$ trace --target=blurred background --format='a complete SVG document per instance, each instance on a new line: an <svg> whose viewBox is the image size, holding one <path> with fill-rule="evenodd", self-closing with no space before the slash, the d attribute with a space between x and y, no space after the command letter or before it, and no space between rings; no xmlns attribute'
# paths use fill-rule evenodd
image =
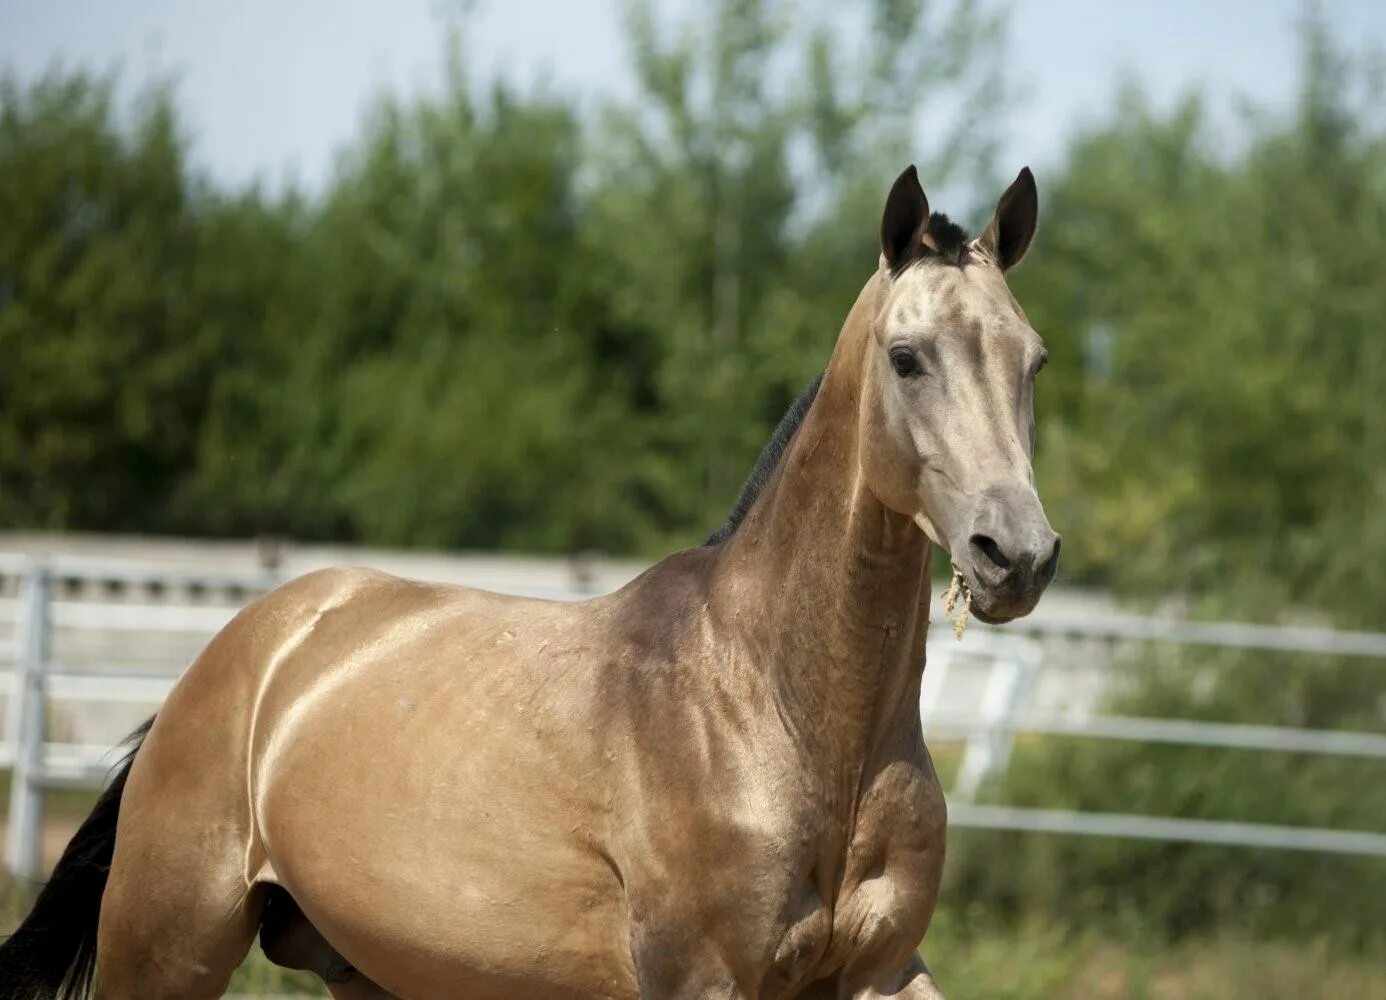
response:
<svg viewBox="0 0 1386 1000"><path fill-rule="evenodd" d="M756 0L208 3L0 1L0 657L8 671L9 914L82 816L119 735L149 714L174 674L239 603L276 580L328 562L371 563L415 575L564 597L602 590L720 525L770 429L826 359L846 311L875 264L881 204L897 172L916 161L933 205L978 231L1007 181L1029 163L1041 189L1041 230L1011 285L1050 350L1038 397L1037 480L1051 520L1066 540L1060 583L1033 620L932 645L923 709L955 817L943 900L925 949L950 997L1386 997L1386 32L1386 3L1192 3ZM236 988L270 994L305 985L250 961Z"/></svg>

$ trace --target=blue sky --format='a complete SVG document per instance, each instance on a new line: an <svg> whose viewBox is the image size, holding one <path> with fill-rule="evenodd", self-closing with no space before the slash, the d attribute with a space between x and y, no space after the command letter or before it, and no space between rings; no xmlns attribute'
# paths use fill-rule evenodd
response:
<svg viewBox="0 0 1386 1000"><path fill-rule="evenodd" d="M240 184L257 177L273 184L292 179L316 189L331 174L335 153L354 134L371 96L383 88L406 92L429 87L438 77L443 17L466 0L240 0L235 3L182 0L85 0L0 0L0 66L27 79L53 64L119 70L130 88L151 77L173 76L197 161L222 180ZM1295 93L1298 63L1293 28L1302 8L1298 0L1167 0L1161 3L1123 3L1118 0L1011 0L1008 76L1020 98L1011 115L1002 160L1042 166L1059 158L1067 135L1108 108L1113 89L1126 75L1139 81L1161 106L1194 85L1204 86L1225 114L1240 94L1272 107L1285 107ZM469 48L482 75L502 72L522 81L542 78L591 105L607 93L629 93L617 0L481 0L472 11ZM1386 0L1338 0L1326 6L1340 36L1352 46L1386 46ZM664 0L672 16L697 0Z"/></svg>

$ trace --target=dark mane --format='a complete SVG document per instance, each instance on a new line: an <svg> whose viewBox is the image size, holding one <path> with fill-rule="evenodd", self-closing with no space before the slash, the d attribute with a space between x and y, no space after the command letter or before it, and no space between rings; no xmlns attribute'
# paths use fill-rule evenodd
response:
<svg viewBox="0 0 1386 1000"><path fill-rule="evenodd" d="M955 264L963 264L970 236L960 225L951 221L945 213L935 212L931 214L928 230L928 235L937 248L937 255Z"/></svg>
<svg viewBox="0 0 1386 1000"><path fill-rule="evenodd" d="M751 472L743 484L735 504L725 524L708 538L704 545L718 544L734 534L772 475L805 417L819 389L824 376L820 372L792 403L777 425L770 439L763 448Z"/></svg>
<svg viewBox="0 0 1386 1000"><path fill-rule="evenodd" d="M963 266L968 261L970 234L942 212L932 212L925 234L927 243L921 238L915 238L909 250L892 266L892 274L897 277L917 264L927 261L941 261L956 266Z"/></svg>

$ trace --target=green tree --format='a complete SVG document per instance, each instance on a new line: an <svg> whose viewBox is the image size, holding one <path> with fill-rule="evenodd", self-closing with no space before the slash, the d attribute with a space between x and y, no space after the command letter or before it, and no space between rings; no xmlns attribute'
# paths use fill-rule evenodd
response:
<svg viewBox="0 0 1386 1000"><path fill-rule="evenodd" d="M115 125L110 83L56 75L26 90L11 80L4 91L1 208L18 221L0 236L0 345L21 360L3 371L0 524L114 530L262 533L417 545L663 551L712 527L792 394L824 363L839 321L875 258L874 220L889 173L905 161L920 104L991 110L996 102L997 17L966 1L926 18L924 4L881 0L862 29L869 60L846 59L829 34L853 28L838 13L759 0L726 0L663 37L647 4L627 7L639 97L586 123L561 96L469 82L455 41L442 93L406 101L384 97L321 199L213 190L186 164L168 92L147 97L127 129ZM941 143L932 178L968 164ZM969 137L979 151L995 132L991 115Z"/></svg>
<svg viewBox="0 0 1386 1000"><path fill-rule="evenodd" d="M1386 308L1386 286L1375 263L1386 246L1386 136L1370 127L1373 93L1314 21L1306 28L1303 97L1293 120L1249 116L1245 149L1227 149L1213 132L1197 99L1167 117L1154 115L1135 92L1124 95L1111 125L1079 137L1051 194L1034 262L1017 273L1016 288L1037 326L1055 348L1043 386L1039 475L1056 524L1068 530L1067 565L1083 578L1114 583L1133 593L1204 595L1241 614L1266 614L1295 601L1324 608L1343 624L1378 626L1386 540L1380 517L1386 452L1381 403L1386 380L1378 318Z"/></svg>
<svg viewBox="0 0 1386 1000"><path fill-rule="evenodd" d="M174 485L191 461L218 345L198 324L200 304L189 291L199 243L196 184L189 177L168 93L159 89L144 96L128 129L114 127L109 81L52 74L26 87L10 77L0 82L0 267L0 472L0 523L48 527L89 527L120 530L166 526Z"/></svg>
<svg viewBox="0 0 1386 1000"><path fill-rule="evenodd" d="M521 97L504 83L476 93L455 52L443 94L407 103L383 97L321 206L313 210L295 244L306 259L285 290L291 302L272 317L245 377L227 388L205 434L197 493L230 508L233 528L251 524L304 537L352 537L393 544L554 549L631 547L617 467L624 454L620 399L603 367L603 304L588 292L576 244L583 211L575 182L580 166L580 126L571 109L550 96Z"/></svg>
<svg viewBox="0 0 1386 1000"><path fill-rule="evenodd" d="M704 534L731 500L761 445L794 394L824 365L843 318L877 258L876 221L892 173L915 158L911 136L926 110L948 124L947 106L962 108L952 128L968 127L973 148L985 154L997 129L1000 20L974 3L960 3L938 14L926 4L881 0L863 25L811 5L721 0L705 15L662 32L649 2L627 4L627 22L640 92L633 103L609 108L596 132L591 220L584 232L584 253L598 264L592 277L612 307L642 432L640 480L655 538L671 529L685 542ZM932 183L945 184L974 162L957 154L960 143L939 141L925 166ZM831 40L855 29L869 58L855 59Z"/></svg>

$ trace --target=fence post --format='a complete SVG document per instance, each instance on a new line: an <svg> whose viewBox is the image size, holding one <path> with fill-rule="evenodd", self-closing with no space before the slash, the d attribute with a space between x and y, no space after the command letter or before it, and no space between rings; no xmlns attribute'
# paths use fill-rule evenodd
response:
<svg viewBox="0 0 1386 1000"><path fill-rule="evenodd" d="M12 686L9 723L13 750L6 861L10 872L18 879L31 881L38 878L41 858L42 808L41 766L45 724L45 674L49 653L51 580L49 567L34 561L23 579L23 637L16 662L14 682Z"/></svg>
<svg viewBox="0 0 1386 1000"><path fill-rule="evenodd" d="M1014 741L1014 724L1024 713L1043 656L1034 644L1008 643L1005 657L995 661L982 696L979 727L968 736L955 780L954 795L959 802L971 803L985 778L1006 768Z"/></svg>
<svg viewBox="0 0 1386 1000"><path fill-rule="evenodd" d="M928 727L939 709L953 659L952 651L942 644L927 648L926 663L921 681L920 710L921 719L927 735Z"/></svg>

